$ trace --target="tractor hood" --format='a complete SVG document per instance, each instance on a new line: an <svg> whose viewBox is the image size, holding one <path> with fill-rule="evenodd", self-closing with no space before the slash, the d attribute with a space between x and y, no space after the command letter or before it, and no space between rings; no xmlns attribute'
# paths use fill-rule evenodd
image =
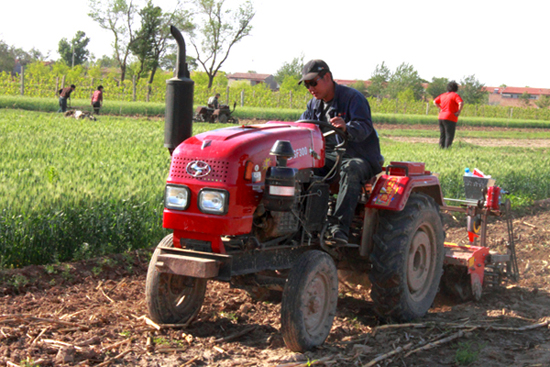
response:
<svg viewBox="0 0 550 367"><path fill-rule="evenodd" d="M295 155L287 161L287 166L298 170L323 167L325 158L324 139L319 128L313 124L270 122L266 124L224 128L202 133L187 139L174 150L167 184L185 186L189 191L189 206L183 210L164 209L163 226L174 230L175 237L180 237L201 239L203 235L208 235L212 242L216 236L230 236L250 233L254 212L262 200L266 173L269 167L276 165L276 157L270 154L271 149L277 140L290 141ZM226 211L216 215L202 212L198 203L201 192L213 190L226 192Z"/></svg>
<svg viewBox="0 0 550 367"><path fill-rule="evenodd" d="M236 185L244 176L245 167L250 160L254 172L258 172L255 176L253 184L262 184L265 179L265 174L268 168L276 164L276 157L270 154L271 149L277 140L289 140L296 155L287 161L289 167L300 169L322 167L324 163L324 146L322 134L316 125L275 122L270 122L266 124L224 128L199 134L186 140L174 150L168 183L180 183L201 181L215 186L220 185Z"/></svg>

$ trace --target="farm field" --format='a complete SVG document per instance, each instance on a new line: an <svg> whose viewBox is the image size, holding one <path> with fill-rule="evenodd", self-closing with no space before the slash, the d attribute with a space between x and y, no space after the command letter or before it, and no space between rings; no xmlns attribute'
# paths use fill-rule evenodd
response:
<svg viewBox="0 0 550 367"><path fill-rule="evenodd" d="M439 295L430 314L412 324L391 328L382 325L373 313L367 287L361 279L344 278L341 282L338 312L329 338L323 347L303 355L291 353L284 347L279 331L280 298L274 295L261 301L219 282L210 282L204 307L197 319L185 328L154 328L145 321L144 286L146 269L151 250L164 234L160 224L164 181L169 162L167 152L162 146L162 120L101 117L97 122L69 120L55 114L1 110L0 121L3 157L0 167L0 187L2 191L1 251L4 260L10 247L12 258L27 256L50 264L3 271L0 276L0 363L22 365L60 365L64 365L205 366L363 366L381 354L398 351L372 366L427 366L450 365L490 366L534 366L550 364L550 335L548 329L550 318L550 232L549 149L544 132L528 130L536 137L518 139L516 130L491 128L468 130L459 128L453 150L440 151L435 141L415 141L421 137L396 132L384 125L378 126L386 161L412 160L425 161L427 169L440 173L445 197L463 198L461 178L464 167L476 167L496 178L499 185L512 192L511 198L514 203L514 232L519 259L520 281L485 290L481 302L456 303ZM464 218L445 215L447 238L449 242L466 243ZM489 228L489 247L500 249L507 237L506 223L495 218ZM482 138L462 138L462 131L477 132ZM496 132L502 135L492 145L486 136ZM430 350L414 350L430 342L435 343ZM215 126L195 124L195 132ZM78 259L65 263L61 255ZM447 337L457 337L451 341L436 343ZM517 143L505 145L510 139Z"/></svg>

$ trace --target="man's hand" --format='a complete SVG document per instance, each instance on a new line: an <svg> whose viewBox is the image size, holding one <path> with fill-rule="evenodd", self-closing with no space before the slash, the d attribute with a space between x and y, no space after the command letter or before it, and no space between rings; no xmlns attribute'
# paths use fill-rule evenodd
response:
<svg viewBox="0 0 550 367"><path fill-rule="evenodd" d="M345 132L346 130L346 124L344 120L341 117L337 116L338 117L333 117L330 121L331 124L335 127L341 129Z"/></svg>

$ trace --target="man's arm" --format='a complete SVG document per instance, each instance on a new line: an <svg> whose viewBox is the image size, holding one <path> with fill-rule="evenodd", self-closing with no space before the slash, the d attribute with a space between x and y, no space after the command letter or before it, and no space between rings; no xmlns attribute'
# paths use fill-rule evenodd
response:
<svg viewBox="0 0 550 367"><path fill-rule="evenodd" d="M348 138L350 141L359 142L365 140L374 130L371 117L370 107L367 101L362 99L358 96L354 96L350 101L348 110L349 116L336 117L330 120L334 126L339 127L333 124L334 119L336 124L341 125L343 121L348 120L345 124L345 129L343 130L348 132Z"/></svg>

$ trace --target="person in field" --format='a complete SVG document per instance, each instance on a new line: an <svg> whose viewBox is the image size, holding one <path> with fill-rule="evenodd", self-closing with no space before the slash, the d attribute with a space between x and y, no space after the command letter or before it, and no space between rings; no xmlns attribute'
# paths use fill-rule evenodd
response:
<svg viewBox="0 0 550 367"><path fill-rule="evenodd" d="M337 222L329 227L329 234L333 242L339 246L347 246L350 228L356 207L361 194L363 184L382 170L381 165L382 158L380 150L379 138L373 126L370 107L366 98L358 91L352 88L335 83L331 72L327 64L322 60L311 60L304 66L299 84L303 83L313 97L307 104L307 108L300 119L322 121L326 122L343 131L347 136L348 142L339 173L339 191L334 213ZM325 140L328 147L325 160L325 166L316 174L327 174L336 162L336 153L329 147L334 147L338 142L339 136L331 135Z"/></svg>
<svg viewBox="0 0 550 367"><path fill-rule="evenodd" d="M451 146L454 139L458 118L463 108L464 103L461 97L456 93L458 90L458 84L454 81L450 81L447 86L447 93L441 94L434 100L434 104L440 109L439 116L438 115L440 132L439 146L443 149L449 148Z"/></svg>
<svg viewBox="0 0 550 367"><path fill-rule="evenodd" d="M99 115L100 109L102 105L103 101L103 89L104 89L102 85L99 85L96 91L95 90L92 96L91 102L94 112L94 114Z"/></svg>
<svg viewBox="0 0 550 367"><path fill-rule="evenodd" d="M76 85L72 84L68 87L64 88L59 91L59 104L60 108L59 108L58 112L66 112L67 108L67 99L70 98L71 93L76 89Z"/></svg>

